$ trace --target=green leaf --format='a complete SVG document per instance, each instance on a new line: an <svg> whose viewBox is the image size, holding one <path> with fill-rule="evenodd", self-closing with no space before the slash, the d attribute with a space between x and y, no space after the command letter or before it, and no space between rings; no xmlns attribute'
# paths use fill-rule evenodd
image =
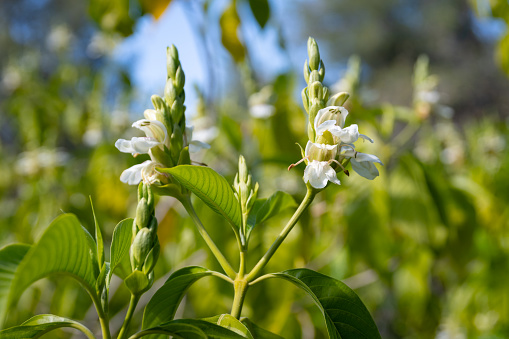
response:
<svg viewBox="0 0 509 339"><path fill-rule="evenodd" d="M262 29L264 27L268 20L270 16L270 7L268 1L269 0L249 0L249 4L252 12L256 20Z"/></svg>
<svg viewBox="0 0 509 339"><path fill-rule="evenodd" d="M174 178L184 186L195 194L205 203L215 211L223 216L235 227L239 228L241 224L241 210L240 205L226 179L210 168L190 165L182 165L171 168L166 168L156 169L159 171L171 174Z"/></svg>
<svg viewBox="0 0 509 339"><path fill-rule="evenodd" d="M34 282L53 273L60 273L67 274L76 279L86 288L89 293L94 293L99 271L98 267L96 245L92 237L80 224L76 216L69 214L63 214L56 218L48 227L40 239L29 251L19 265L13 280L9 300L9 306L18 299L26 288Z"/></svg>
<svg viewBox="0 0 509 339"><path fill-rule="evenodd" d="M251 212L248 218L247 225L247 234L248 238L252 230L256 225L265 221L283 211L288 208L298 207L293 197L287 193L281 191L277 191L277 192L267 199L258 199L255 203Z"/></svg>
<svg viewBox="0 0 509 339"><path fill-rule="evenodd" d="M221 36L221 40L224 47L226 48L233 58L235 62L242 62L245 57L245 49L238 36L238 29L241 23L239 16L236 9L235 1L231 1L228 6L222 14L220 18Z"/></svg>
<svg viewBox="0 0 509 339"><path fill-rule="evenodd" d="M99 268L100 269L102 268L105 261L105 259L104 244L101 230L97 220L92 200L91 196L90 199L91 207L94 219L95 229L95 235L97 247L98 260Z"/></svg>
<svg viewBox="0 0 509 339"><path fill-rule="evenodd" d="M369 312L355 292L346 285L340 281L308 269L294 269L272 274L271 277L283 279L289 281L306 292L320 309L325 319L327 330L331 339L350 339L365 338L370 339L381 338L376 325L373 320Z"/></svg>
<svg viewBox="0 0 509 339"><path fill-rule="evenodd" d="M203 320L193 319L182 319L178 320L174 320L149 329L144 330L134 335L133 338L140 338L149 335L159 334L167 336L170 335L185 339L241 339L246 337L238 334L221 326Z"/></svg>
<svg viewBox="0 0 509 339"><path fill-rule="evenodd" d="M226 136L230 144L239 152L242 150L243 138L241 127L239 123L227 115L223 115L221 118L221 130Z"/></svg>
<svg viewBox="0 0 509 339"><path fill-rule="evenodd" d="M30 249L30 245L22 244L11 244L0 249L0 324L2 323L6 312L9 290L17 268L20 263Z"/></svg>
<svg viewBox="0 0 509 339"><path fill-rule="evenodd" d="M15 339L34 338L38 338L51 331L56 329L65 327L78 329L90 339L95 339L95 337L90 330L83 325L75 321L50 314L45 314L41 315L38 315L31 318L20 325L0 331L0 339Z"/></svg>
<svg viewBox="0 0 509 339"><path fill-rule="evenodd" d="M229 329L229 330L238 334L243 338L254 339L248 328L242 323L237 319L229 314L223 314L216 316L212 317L203 319L204 320L221 326L222 327Z"/></svg>
<svg viewBox="0 0 509 339"><path fill-rule="evenodd" d="M176 311L182 299L189 288L193 283L202 278L213 274L213 272L205 268L196 266L190 266L178 270L172 274L161 288L157 290L145 308L143 318L142 329L146 329L157 326L168 321L173 320Z"/></svg>
<svg viewBox="0 0 509 339"><path fill-rule="evenodd" d="M280 336L266 330L256 325L246 318L243 318L241 321L249 330L255 339L282 339L284 338Z"/></svg>
<svg viewBox="0 0 509 339"><path fill-rule="evenodd" d="M110 260L111 274L113 274L115 270L121 263L124 258L128 257L131 244L132 236L132 230L133 220L134 219L131 218L120 221L114 229L110 251Z"/></svg>

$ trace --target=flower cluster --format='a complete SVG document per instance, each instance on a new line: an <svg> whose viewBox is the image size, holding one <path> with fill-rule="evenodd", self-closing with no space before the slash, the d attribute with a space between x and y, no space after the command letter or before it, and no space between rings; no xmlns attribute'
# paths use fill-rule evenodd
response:
<svg viewBox="0 0 509 339"><path fill-rule="evenodd" d="M144 118L133 123L132 127L138 128L145 133L145 137L134 137L129 140L120 139L114 144L118 150L125 153L130 153L134 156L141 154L148 154L151 159L124 170L120 177L121 181L130 185L136 185L143 181L146 185L167 184L168 179L166 175L157 171L157 167L169 168L181 164L190 164L189 154L210 147L207 143L192 139L193 127L185 124L185 108L184 104L185 96L184 89L185 77L179 61L177 49L173 45L167 49L167 67L168 75L165 90L164 99L156 95L151 97L154 108L145 110Z"/></svg>
<svg viewBox="0 0 509 339"><path fill-rule="evenodd" d="M349 112L342 106L349 96L347 92L341 92L329 98L329 89L322 84L325 73L325 69L315 39L309 38L308 45L309 65L307 61L304 66L304 76L308 85L302 92L303 104L309 115L308 135L309 139L302 160L297 163L304 161L307 165L304 174L304 181L317 189L324 189L329 181L339 185L340 181L337 177L336 170L340 170L349 175L345 167L350 162L354 171L362 176L371 180L380 174L374 163L383 165L379 158L373 155L357 152L355 146L355 142L360 139L367 140L373 142L371 138L359 133L358 125L354 124L345 127L345 121Z"/></svg>

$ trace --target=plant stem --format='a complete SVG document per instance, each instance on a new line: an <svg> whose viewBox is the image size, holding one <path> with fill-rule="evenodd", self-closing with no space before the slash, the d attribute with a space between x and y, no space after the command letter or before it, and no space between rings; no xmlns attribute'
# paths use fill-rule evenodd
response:
<svg viewBox="0 0 509 339"><path fill-rule="evenodd" d="M111 339L111 336L109 328L109 320L107 315L102 312L99 314L99 318L101 326L103 339Z"/></svg>
<svg viewBox="0 0 509 339"><path fill-rule="evenodd" d="M126 337L129 324L134 313L137 304L141 296L142 295L137 295L131 294L130 302L129 305L127 313L123 324L120 330L118 337L118 339L123 339Z"/></svg>
<svg viewBox="0 0 509 339"><path fill-rule="evenodd" d="M252 270L246 277L247 282L253 281L269 261L274 254L290 232L301 216L303 212L307 209L313 200L317 192L317 191L308 185L306 195L300 205L279 235L269 249Z"/></svg>
<svg viewBox="0 0 509 339"><path fill-rule="evenodd" d="M87 338L92 339L96 339L96 338L92 332L87 328L84 326L80 324L73 324L69 327L77 329L83 333Z"/></svg>
<svg viewBox="0 0 509 339"><path fill-rule="evenodd" d="M244 300L249 286L248 281L243 278L239 278L235 280L234 285L234 289L235 293L231 313L232 316L238 319L240 318Z"/></svg>
<svg viewBox="0 0 509 339"><path fill-rule="evenodd" d="M231 279L235 279L237 274L221 251L214 242L204 227L196 213L191 203L189 196L185 196L180 200L183 205L188 213L191 217L195 224L200 234L219 263L225 272Z"/></svg>

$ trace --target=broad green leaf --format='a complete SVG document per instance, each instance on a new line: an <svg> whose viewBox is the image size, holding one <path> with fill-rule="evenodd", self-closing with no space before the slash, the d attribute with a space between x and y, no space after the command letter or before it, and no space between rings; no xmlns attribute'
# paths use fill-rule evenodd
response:
<svg viewBox="0 0 509 339"><path fill-rule="evenodd" d="M110 251L110 260L111 274L113 274L115 270L121 263L123 259L129 255L129 250L131 245L132 231L133 220L134 219L131 218L120 221L114 229Z"/></svg>
<svg viewBox="0 0 509 339"><path fill-rule="evenodd" d="M176 338L191 339L241 339L246 337L238 334L221 326L209 322L204 320L192 319L181 319L179 320L174 320L149 329L144 330L136 334L132 338L139 338L150 335L164 335L165 339L169 334L178 337Z"/></svg>
<svg viewBox="0 0 509 339"><path fill-rule="evenodd" d="M266 330L256 325L246 318L242 318L241 321L249 330L254 338L255 339L282 339L284 338L280 336Z"/></svg>
<svg viewBox="0 0 509 339"><path fill-rule="evenodd" d="M251 212L248 218L247 225L247 235L248 237L255 225L259 224L265 221L283 211L288 208L292 208L297 206L297 205L293 197L287 193L281 191L277 191L277 192L267 199L258 199L255 203Z"/></svg>
<svg viewBox="0 0 509 339"><path fill-rule="evenodd" d="M172 274L161 288L157 290L145 308L143 318L142 329L146 329L157 326L163 323L173 320L176 311L182 299L189 288L193 283L202 278L213 274L213 272L205 268L196 266L190 266L178 270Z"/></svg>
<svg viewBox="0 0 509 339"><path fill-rule="evenodd" d="M195 194L210 207L216 212L220 214L228 220L234 227L239 228L241 224L241 211L239 203L226 179L210 168L206 167L189 165L183 165L170 168L164 168L158 169L159 171L169 173L184 186Z"/></svg>
<svg viewBox="0 0 509 339"><path fill-rule="evenodd" d="M221 40L224 47L226 48L233 58L235 62L242 62L245 57L245 49L238 36L238 29L241 23L239 16L236 9L236 1L230 1L230 3L222 14L220 19L221 35Z"/></svg>
<svg viewBox="0 0 509 339"><path fill-rule="evenodd" d="M80 224L76 216L69 214L63 214L56 218L49 226L40 239L29 251L19 265L13 280L9 300L9 304L17 300L25 289L34 282L53 273L60 273L67 274L76 279L91 293L94 293L97 279L99 274L97 259L96 245L92 237Z"/></svg>
<svg viewBox="0 0 509 339"><path fill-rule="evenodd" d="M283 279L289 281L306 292L320 309L324 317L329 337L333 339L352 339L363 338L370 339L381 338L376 325L373 320L369 312L355 292L346 285L340 281L308 269L293 269L277 273L271 274L272 277Z"/></svg>
<svg viewBox="0 0 509 339"><path fill-rule="evenodd" d="M249 4L252 12L256 20L262 29L264 27L268 20L270 16L270 8L268 0L249 0Z"/></svg>
<svg viewBox="0 0 509 339"><path fill-rule="evenodd" d="M204 320L221 326L230 330L231 331L236 333L242 336L242 338L254 339L248 328L242 323L237 319L229 314L223 314L216 316L212 317L203 319Z"/></svg>
<svg viewBox="0 0 509 339"><path fill-rule="evenodd" d="M31 247L25 244L11 244L0 249L0 325L4 318L7 306L9 290L17 268L19 264Z"/></svg>
<svg viewBox="0 0 509 339"><path fill-rule="evenodd" d="M0 339L15 339L38 338L47 333L56 329L65 327L77 329L86 335L87 338L91 339L95 339L95 337L90 330L78 322L72 320L49 314L44 314L42 315L38 315L31 318L20 325L0 331Z"/></svg>

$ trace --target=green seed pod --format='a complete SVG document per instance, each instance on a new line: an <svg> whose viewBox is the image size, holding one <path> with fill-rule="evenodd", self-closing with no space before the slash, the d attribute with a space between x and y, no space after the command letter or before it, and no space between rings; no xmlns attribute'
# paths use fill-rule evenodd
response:
<svg viewBox="0 0 509 339"><path fill-rule="evenodd" d="M133 261L134 259L133 265L135 269L141 270L142 266L145 261L147 255L152 248L153 240L152 235L149 229L145 227L143 228L137 233L131 246L132 256Z"/></svg>
<svg viewBox="0 0 509 339"><path fill-rule="evenodd" d="M318 46L316 42L313 38L309 37L307 46L308 48L309 66L311 70L318 70L320 62L320 56Z"/></svg>
<svg viewBox="0 0 509 339"><path fill-rule="evenodd" d="M173 84L173 81L170 79L168 79L165 86L164 92L164 96L167 104L171 107L171 106L174 102L177 96L177 92Z"/></svg>

